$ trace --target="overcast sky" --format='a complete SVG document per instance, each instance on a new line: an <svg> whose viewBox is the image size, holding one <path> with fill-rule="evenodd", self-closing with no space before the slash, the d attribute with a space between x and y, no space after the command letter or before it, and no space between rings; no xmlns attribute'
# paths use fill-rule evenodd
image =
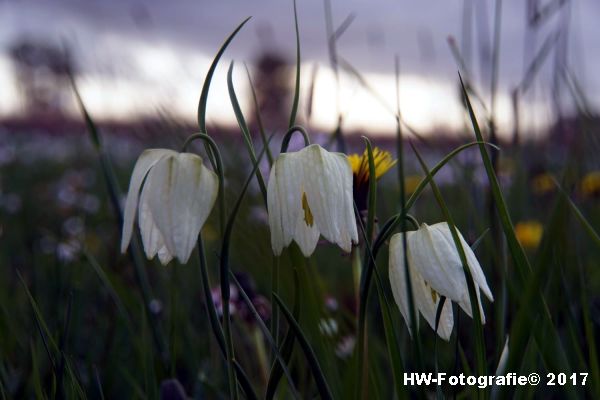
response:
<svg viewBox="0 0 600 400"><path fill-rule="evenodd" d="M3 52L18 37L39 37L58 42L67 41L74 50L83 73L81 84L84 97L96 114L109 118L121 118L142 113L150 114L158 107L171 107L172 111L187 118L193 118L199 91L210 60L224 39L244 17L253 17L231 45L212 86L209 112L215 120L228 121L231 116L224 75L229 59L251 62L262 49L276 48L293 59L295 48L292 2L283 0L178 1L80 0L33 1L29 0L0 0L0 83L5 88L0 95L0 113L15 111L17 94L11 66ZM494 0L472 0L331 0L335 27L352 14L355 18L338 43L338 53L359 69L390 106L394 105L394 56L398 55L401 66L401 104L406 120L425 130L441 125L457 128L463 123L456 88L457 65L449 49L447 38L453 36L464 53L482 94L487 101L488 76L481 74L481 51L492 38ZM597 22L600 15L600 2L589 0L574 1L543 23L535 33L527 32L526 1L504 0L502 4L498 118L508 131L510 124L509 90L521 80L526 67L547 36L561 25L568 24L568 63L595 105L600 102L600 76L596 73L600 60L600 29ZM328 69L324 0L298 0L298 7L305 88L310 67L315 61L323 64L316 88L316 122L325 128L335 122L335 83ZM374 126L383 130L392 130L394 121L385 109L350 76L342 78L342 110L349 114L348 124L359 127ZM530 119L548 121L550 84L554 58L552 52L527 98L526 109ZM247 88L238 64L236 79L241 98ZM465 29L470 28L471 47L465 46ZM541 0L542 6L554 0Z"/></svg>

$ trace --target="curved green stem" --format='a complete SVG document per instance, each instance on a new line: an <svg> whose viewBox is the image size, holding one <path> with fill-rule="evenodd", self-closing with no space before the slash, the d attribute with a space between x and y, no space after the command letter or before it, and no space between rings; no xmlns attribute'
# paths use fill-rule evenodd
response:
<svg viewBox="0 0 600 400"><path fill-rule="evenodd" d="M225 228L226 202L225 204L224 188L225 184L224 171L221 155L217 145L211 137L204 133L196 133L191 135L187 138L182 146L182 152L185 152L191 142L197 139L203 140L210 150L210 154L214 156L216 171L219 181L218 193L219 209L219 217L220 229L223 234Z"/></svg>
<svg viewBox="0 0 600 400"><path fill-rule="evenodd" d="M222 280L221 289L221 293L223 308L223 330L225 342L225 352L227 360L227 369L230 394L231 398L238 399L238 394L236 380L234 359L233 344L230 325L229 299L230 295L228 279ZM224 242L227 235L227 230L225 219L226 208L224 193L224 174L221 155L217 145L211 137L204 133L197 133L189 136L185 141L182 147L182 152L186 150L189 144L194 140L199 139L203 141L207 147L208 152L213 155L217 174L219 181L218 195L219 203L219 211L220 229L224 236ZM220 277L223 278L223 272Z"/></svg>
<svg viewBox="0 0 600 400"><path fill-rule="evenodd" d="M299 125L295 125L290 127L284 136L282 143L280 152L283 153L287 152L288 147L292 136L295 132L300 132L304 138L304 142L305 146L309 146L311 143L307 132L305 128Z"/></svg>

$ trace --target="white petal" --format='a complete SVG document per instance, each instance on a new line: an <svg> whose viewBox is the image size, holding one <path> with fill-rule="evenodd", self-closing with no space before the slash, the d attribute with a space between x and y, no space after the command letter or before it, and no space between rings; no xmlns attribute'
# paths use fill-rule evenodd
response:
<svg viewBox="0 0 600 400"><path fill-rule="evenodd" d="M466 282L459 257L454 244L450 245L443 235L440 234L438 230L432 229L424 223L411 237L409 245L414 260L412 266L419 271L425 280L439 293L454 301L460 302L466 290Z"/></svg>
<svg viewBox="0 0 600 400"><path fill-rule="evenodd" d="M308 237L303 230L296 228L298 222L303 215L302 204L302 188L303 172L301 167L298 163L297 153L286 153L279 156L272 167L267 189L267 195L268 211L272 248L275 255L280 255L284 247L288 246L298 233L298 241L304 245L303 252L309 248Z"/></svg>
<svg viewBox="0 0 600 400"><path fill-rule="evenodd" d="M150 149L143 152L138 159L131 176L124 212L124 218L122 231L121 252L126 252L128 246L132 235L136 209L138 205L139 192L145 177L150 169L162 158L170 154L176 153L165 149Z"/></svg>
<svg viewBox="0 0 600 400"><path fill-rule="evenodd" d="M428 268L424 265L425 271L421 271L424 277L436 291L459 304L468 315L472 317L471 304L466 280L458 252L447 223L443 222L430 226L423 224L419 230L422 250L427 253L431 261ZM482 322L485 323L485 318L480 298L479 282L482 276L487 291L490 292L478 262L477 264L481 277L479 277L467 257L467 261L476 286L476 291ZM470 253L475 258L462 235L458 231L462 246L466 255ZM429 245L429 251L426 250Z"/></svg>
<svg viewBox="0 0 600 400"><path fill-rule="evenodd" d="M410 330L409 304L404 263L404 256L402 238L402 234L395 234L390 241L390 269L389 273L392 290L395 299ZM413 292L413 298L415 309L421 313L433 330L435 330L435 319L440 298L439 294L434 298L431 289L416 269L411 264L413 259L410 246L408 251L409 261L409 268L411 279L411 285ZM451 302L448 298L443 307L437 332L439 336L445 340L449 340L453 327L453 315ZM412 231L407 233L407 246L409 246L411 236L416 232Z"/></svg>
<svg viewBox="0 0 600 400"><path fill-rule="evenodd" d="M433 330L435 331L435 322L437 310L440 300L440 295L435 293L435 299L430 286L429 287L419 273L411 269L411 278L414 276L412 280L415 303L420 312ZM453 314L451 300L446 298L442 311L437 332L442 339L448 341L452 332L453 326Z"/></svg>
<svg viewBox="0 0 600 400"><path fill-rule="evenodd" d="M166 246L162 246L158 251L158 256L160 261L162 265L166 265L173 259L173 255L169 252Z"/></svg>
<svg viewBox="0 0 600 400"><path fill-rule="evenodd" d="M352 242L358 242L358 237L352 199L352 171L346 156L339 153L330 153L318 145L311 145L298 152L298 157L302 157L302 164L304 172L304 190L317 227L321 234L329 241L338 244L346 253L351 251Z"/></svg>
<svg viewBox="0 0 600 400"><path fill-rule="evenodd" d="M174 156L163 159L155 165L150 172L148 179L149 191L149 203L151 212L158 228L162 234L168 251L176 256L181 263L186 263L197 240L198 235L212 208L216 199L218 187L218 179L216 175L202 164L202 160L199 156L189 153L181 153Z"/></svg>
<svg viewBox="0 0 600 400"><path fill-rule="evenodd" d="M296 223L296 229L294 233L294 240L298 245L300 247L301 251L305 257L310 257L314 251L317 245L320 234L316 224L309 226L306 223L303 214L299 214L298 219Z"/></svg>
<svg viewBox="0 0 600 400"><path fill-rule="evenodd" d="M411 325L409 309L409 304L406 280L402 234L399 233L392 236L390 240L389 251L389 278L392 291L394 298L409 329L411 331ZM414 269L412 269L410 263L409 264L411 278L411 283L414 278L412 278ZM407 232L407 241L414 232Z"/></svg>
<svg viewBox="0 0 600 400"><path fill-rule="evenodd" d="M165 246L163 237L155 223L148 202L149 185L145 185L142 190L138 208L138 223L145 253L148 259L152 259L159 251L159 250Z"/></svg>
<svg viewBox="0 0 600 400"><path fill-rule="evenodd" d="M457 230L458 235L466 257L467 257L467 263L475 284L475 288L476 296L480 312L481 320L482 324L485 324L486 320L481 300L480 288L481 286L480 282L483 281L484 292L487 291L486 296L489 294L489 298L492 296L484 276L481 267L474 254L462 236L462 234ZM468 292L468 288L461 261L453 239L452 238L450 229L447 223L438 223L431 227L439 232L439 236L443 238L448 246L453 248L458 258L458 263L463 277L462 281L464 284L464 293L461 301L457 302L469 316L472 317L472 311L470 299Z"/></svg>
<svg viewBox="0 0 600 400"><path fill-rule="evenodd" d="M493 301L494 299L480 264L473 251L469 245L468 245L460 232L458 234L466 256L468 265L476 285L481 288L484 293L489 300Z"/></svg>

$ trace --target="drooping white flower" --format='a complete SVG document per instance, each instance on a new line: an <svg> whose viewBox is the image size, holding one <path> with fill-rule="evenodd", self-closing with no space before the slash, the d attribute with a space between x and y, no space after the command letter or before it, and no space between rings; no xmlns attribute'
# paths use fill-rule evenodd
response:
<svg viewBox="0 0 600 400"><path fill-rule="evenodd" d="M211 211L217 196L218 179L215 173L204 166L200 156L190 153L181 153L164 149L150 149L143 152L137 161L132 174L125 206L121 248L122 253L126 251L132 236L136 210L138 211L138 223L146 256L150 259L157 255L164 266L175 257L182 263L186 263L197 240L199 232Z"/></svg>
<svg viewBox="0 0 600 400"><path fill-rule="evenodd" d="M443 308L438 329L438 335L448 341L453 327L453 318L451 305L449 300L457 302L466 313L472 317L471 306L466 279L460 258L447 223L443 222L429 226L423 223L418 230L406 233L407 256L413 292L415 309L421 313L433 329L435 329L435 317L440 297L445 296L447 300ZM402 234L393 235L390 242L389 263L390 281L394 297L406 322L410 327L410 319L406 283ZM459 232L459 238L465 253L468 266L474 281L482 323L486 323L480 296L482 290L489 300L493 302L493 298L480 265L473 252Z"/></svg>
<svg viewBox="0 0 600 400"><path fill-rule="evenodd" d="M408 293L404 262L404 256L402 238L401 234L397 234L391 237L389 252L389 277L393 295L396 302L410 331L411 324ZM413 267L409 259L409 270L417 325L419 321L419 311L434 331L435 329L435 318L440 298L439 294L430 287L425 281L418 270ZM444 340L449 340L453 327L453 314L451 302L447 300L443 307L437 332ZM415 232L407 232L407 248L408 246L408 240Z"/></svg>
<svg viewBox="0 0 600 400"><path fill-rule="evenodd" d="M276 255L280 255L284 247L288 246L293 240L298 244L304 256L308 257L313 253L320 235L341 247L345 252L350 252L353 243L359 242L353 206L352 187L352 172L347 156L341 153L329 152L314 143L297 152L280 154L271 170L267 191L272 250Z"/></svg>

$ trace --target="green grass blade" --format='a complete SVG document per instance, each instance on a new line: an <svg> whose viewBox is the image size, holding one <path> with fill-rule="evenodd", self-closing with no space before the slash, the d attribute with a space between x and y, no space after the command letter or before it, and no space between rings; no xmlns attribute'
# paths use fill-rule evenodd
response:
<svg viewBox="0 0 600 400"><path fill-rule="evenodd" d="M545 286L544 278L551 276L548 267L553 265L556 254L553 249L558 241L564 241L563 235L566 213L564 198L560 197L555 205L545 231L535 260L534 269L522 291L519 301L518 310L513 319L510 332L509 353L506 371L519 371L522 367L523 355L532 334L546 367L550 372L571 374L570 364L561 342L559 334L552 321L548 316L549 312L541 294L541 288ZM567 385L562 388L570 399L578 398L573 391L573 386ZM500 393L504 392L508 389L503 387Z"/></svg>
<svg viewBox="0 0 600 400"><path fill-rule="evenodd" d="M430 178L430 184L439 205L449 226L452 236L462 264L465 277L466 278L474 323L474 342L475 347L477 372L479 376L487 375L487 366L485 346L481 317L479 308L479 304L476 293L475 284L471 272L469 268L464 250L460 241L454 221L441 194L441 193L434 180ZM413 150L419 161L423 170L427 176L431 177L431 173L416 148L413 145ZM486 396L486 391L482 389L479 393L485 398Z"/></svg>
<svg viewBox="0 0 600 400"><path fill-rule="evenodd" d="M372 147L369 139L363 136L366 146L369 168L369 184L368 205L366 227L366 240L364 264L361 275L359 312L358 321L357 347L357 378L356 382L357 386L356 394L357 398L363 398L368 390L367 386L368 382L368 377L366 373L368 369L367 365L368 361L365 356L366 326L367 321L366 315L371 277L373 268L369 258L370 250L367 248L370 244L374 229L376 208L376 194L377 184ZM357 219L361 218L360 213L356 213Z"/></svg>
<svg viewBox="0 0 600 400"><path fill-rule="evenodd" d="M558 369L560 363L564 363L561 372L571 370L568 363L541 290L540 281L544 262L538 260L537 270L532 273L532 269L523 249L516 238L513 225L489 156L483 144L479 144L479 148L496 207L512 258L517 268L522 283L526 289L527 296L521 296L519 312L520 319L514 319L512 330L518 331L522 336L511 334L509 357L507 371L515 371L520 364L521 356L524 352L528 337L531 333L532 315L540 315L542 319L541 323L546 332L537 331L533 332L537 341L551 341L555 350L543 352L544 359L549 365L553 365ZM461 78L460 82L464 98L476 138L480 142L484 141L467 92ZM549 256L552 252L548 249L545 254L541 250L542 259ZM558 206L554 214L558 213ZM532 305L535 309L531 309Z"/></svg>
<svg viewBox="0 0 600 400"><path fill-rule="evenodd" d="M53 337L34 298L28 288L20 272L17 270L17 275L22 284L34 313L34 318L48 356L54 370L56 369L56 364L52 353L58 353L58 346Z"/></svg>
<svg viewBox="0 0 600 400"><path fill-rule="evenodd" d="M372 249L375 258L382 245L387 241L394 231L402 221L402 214L399 213L389 219L383 226L373 244ZM435 176L444 166L461 152L475 145L486 144L497 149L497 147L486 142L482 142L474 141L460 146L449 153L430 170L431 177ZM413 193L406 202L406 210L408 211L415 203L429 183L430 177L426 176L421 180Z"/></svg>
<svg viewBox="0 0 600 400"><path fill-rule="evenodd" d="M123 214L120 201L121 195L121 191L111 162L102 145L100 133L94 121L88 111L78 91L74 77L70 75L71 84L80 110L84 117L87 129L95 146L111 204L117 217L117 228L120 232L123 222ZM144 259L139 240L138 235L133 234L129 248L131 260L134 266L135 276L143 298L146 308L149 309L151 299L154 298L146 270L144 264ZM169 356L165 346L165 341L159 323L155 318L152 313L146 313L149 319L153 335L154 342L157 352L163 362L166 366Z"/></svg>
<svg viewBox="0 0 600 400"><path fill-rule="evenodd" d="M97 387L98 393L100 400L105 400L104 391L101 378L99 372L99 371L96 365L93 366L94 374L94 379Z"/></svg>
<svg viewBox="0 0 600 400"><path fill-rule="evenodd" d="M333 399L331 391L322 371L322 370L314 352L300 326L289 310L285 305L278 295L275 294L274 297L278 306L279 306L291 329L293 329L299 343L302 349L308 363L318 389L320 395L322 399L327 400Z"/></svg>
<svg viewBox="0 0 600 400"><path fill-rule="evenodd" d="M401 354L401 351L398 343L398 339L394 325L390 303L386 296L380 279L376 279L376 283L381 309L384 330L392 372L394 383L396 393L399 399L409 399L409 394L407 389L403 384L404 365Z"/></svg>
<svg viewBox="0 0 600 400"><path fill-rule="evenodd" d="M295 399L299 398L290 372L287 366L287 363L277 347L276 343L258 312L244 289L238 281L234 274L230 270L230 275L231 279L238 289L243 300L250 310L254 318L273 351L288 381L292 394ZM277 295L275 299L278 299Z"/></svg>
<svg viewBox="0 0 600 400"><path fill-rule="evenodd" d="M64 397L64 375L66 360L66 354L68 339L69 331L70 327L73 295L71 291L68 296L67 307L65 311L65 318L62 332L59 339L59 345L60 361L58 366L58 370L56 375L57 387L57 397Z"/></svg>
<svg viewBox="0 0 600 400"><path fill-rule="evenodd" d="M270 400L274 398L279 382L283 374L283 370L279 362L274 362L270 374L267 386L265 398L266 400ZM289 327L280 351L282 357L286 364L289 363L293 351L295 340L295 336L294 331ZM300 291L297 271L294 271L294 296L293 315L296 320L299 320L300 312Z"/></svg>
<svg viewBox="0 0 600 400"><path fill-rule="evenodd" d="M461 87L476 138L479 143L479 147L484 166L486 171L496 208L498 212L511 254L515 263L521 274L532 269L527 258L514 233L514 227L505 202L490 158L484 145L484 140L467 93L461 77L460 79Z"/></svg>
<svg viewBox="0 0 600 400"><path fill-rule="evenodd" d="M239 383L248 400L258 400L258 396L256 394L252 386L248 377L245 373L240 364L234 359L234 364L236 372L236 376L238 377Z"/></svg>
<svg viewBox="0 0 600 400"><path fill-rule="evenodd" d="M295 85L293 101L288 127L290 128L294 126L296 122L296 117L299 103L300 87L301 62L300 39L298 23L297 9L296 0L293 0L294 20L295 27L296 45L296 68Z"/></svg>
<svg viewBox="0 0 600 400"><path fill-rule="evenodd" d="M37 399L45 399L42 381L40 375L41 368L38 361L37 352L33 340L30 344L31 364L32 370L30 379L32 380L34 393ZM3 399L6 398L3 389Z"/></svg>
<svg viewBox="0 0 600 400"><path fill-rule="evenodd" d="M376 263L366 232L362 219L358 219L358 224L365 243L365 247L369 262L368 268L372 268L376 279L376 284L382 315L387 346L391 364L396 392L399 398L408 398L408 393L405 387L402 383L403 381L404 365L398 343L397 333L394 327L391 311L392 308L385 292L384 287L378 272ZM420 364L420 350L416 354ZM357 215L358 211L356 204L353 205ZM420 349L420 341L417 338L418 348Z"/></svg>
<svg viewBox="0 0 600 400"><path fill-rule="evenodd" d="M223 332L212 297L211 290L211 285L209 279L207 263L202 234L199 234L197 245L199 262L199 266L201 273L201 282L210 325L215 339L223 356L226 358L225 343Z"/></svg>
<svg viewBox="0 0 600 400"><path fill-rule="evenodd" d="M581 303L585 337L588 348L588 354L591 376L591 380L595 393L600 393L600 368L598 364L598 354L595 340L594 325L589 312L588 299L585 283L582 277L580 285L582 287L581 294Z"/></svg>
<svg viewBox="0 0 600 400"><path fill-rule="evenodd" d="M199 128L202 133L207 133L206 126L206 110L209 90L213 75L219 61L228 46L236 35L251 17L246 17L227 38L218 51L210 66L204 81L199 101L197 116Z"/></svg>
<svg viewBox="0 0 600 400"><path fill-rule="evenodd" d="M554 179L554 183L557 187L569 206L579 222L581 223L585 230L596 245L600 246L600 236L586 218L577 206L568 195L564 190L560 184Z"/></svg>
<svg viewBox="0 0 600 400"><path fill-rule="evenodd" d="M237 398L237 385L235 384L234 353L234 349L232 337L229 304L230 297L229 262L229 251L235 220L246 192L252 179L258 168L261 159L265 152L267 145L261 152L257 159L254 163L252 171L244 184L226 224L222 244L220 255L220 275L221 295L223 307L223 330L227 360L230 389L230 393L232 397Z"/></svg>
<svg viewBox="0 0 600 400"><path fill-rule="evenodd" d="M265 130L263 124L256 94L255 87L248 68L245 62L244 64L245 70L247 75L248 81L251 91L253 103L256 113L256 118L263 145L266 149L266 153L269 164L269 166L272 166L274 159L271 151L269 147Z"/></svg>
<svg viewBox="0 0 600 400"><path fill-rule="evenodd" d="M438 329L442 311L446 301L447 300L445 296L441 296L438 305L436 312L435 319L435 324L434 347L434 369L436 376L439 372L438 357L438 346L437 348L438 340ZM444 397L441 389L441 385L437 383L436 388L436 399L443 399Z"/></svg>
<svg viewBox="0 0 600 400"><path fill-rule="evenodd" d="M117 292L112 284L110 280L96 259L87 249L83 249L83 254L94 271L104 286L120 313L126 323L128 330L132 335L135 331L130 316L127 310Z"/></svg>
<svg viewBox="0 0 600 400"><path fill-rule="evenodd" d="M257 162L250 132L244 117L235 92L232 75L234 63L232 61L228 70L227 77L227 82L229 95L232 106L248 152L253 165ZM265 206L267 208L267 191L265 182L260 169L256 168L256 176ZM266 144L265 149L270 148Z"/></svg>
<svg viewBox="0 0 600 400"><path fill-rule="evenodd" d="M434 177L437 173L442 168L455 157L460 153L465 150L476 145L480 146L487 145L499 151L498 147L488 142L482 141L475 141L460 146L450 152L439 162L430 170L431 177ZM406 209L408 210L412 208L416 201L420 196L429 183L431 178L429 176L425 176L419 183L412 194L406 202Z"/></svg>

